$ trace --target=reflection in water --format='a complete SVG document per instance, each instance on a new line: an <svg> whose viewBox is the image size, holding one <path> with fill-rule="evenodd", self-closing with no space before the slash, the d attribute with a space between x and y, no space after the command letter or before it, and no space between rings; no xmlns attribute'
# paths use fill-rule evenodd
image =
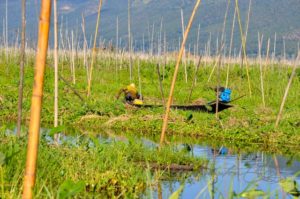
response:
<svg viewBox="0 0 300 199"><path fill-rule="evenodd" d="M184 150L192 156L199 157L206 157L210 162L210 169L193 173L189 178L182 182L182 179L160 180L154 188L153 198L162 199L167 198L183 184L184 188L180 198L229 198L233 193L238 194L246 190L261 190L269 194L269 198L287 198L291 197L282 190L278 183L282 179L292 176L300 170L300 163L294 155L288 158L278 155L269 155L263 152L249 153L244 153L240 151L234 151L223 146L219 148L215 148L194 144L177 144L176 148L180 150ZM84 143L88 147L94 147L94 139L92 142L89 137L81 135L75 136L67 136L61 133L59 144L65 144L76 147ZM98 135L97 139L99 143L122 142L129 143L129 139L124 136L120 136L110 132L110 133ZM154 149L158 147L158 144L146 138L135 138L134 139L139 139L146 147ZM53 137L47 134L48 129L41 129L43 140L50 144L54 144ZM5 134L15 134L16 130L7 130ZM300 180L298 176L295 181L299 184Z"/></svg>
<svg viewBox="0 0 300 199"><path fill-rule="evenodd" d="M202 178L198 179L191 177L191 182L185 184L185 187L181 195L181 198L229 198L232 193L238 194L247 190L261 190L268 194L273 199L276 195L280 198L284 198L287 196L278 183L281 178L285 178L293 175L300 170L300 162L296 161L289 162L290 160L282 156L270 155L260 152L243 154L245 153L234 153L229 149L222 147L218 149L211 148L206 146L194 145L192 154L195 156L206 157L210 160L211 165L210 169L204 172ZM163 194L163 198L167 198L173 193L168 191L167 186L165 186L171 182L164 181L162 182ZM172 184L173 190L179 189L180 183L173 180ZM297 183L299 184L300 178L296 178Z"/></svg>

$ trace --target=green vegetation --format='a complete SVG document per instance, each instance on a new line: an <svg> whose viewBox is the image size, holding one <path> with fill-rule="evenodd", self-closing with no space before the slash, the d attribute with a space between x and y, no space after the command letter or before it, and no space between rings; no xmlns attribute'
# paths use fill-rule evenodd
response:
<svg viewBox="0 0 300 199"><path fill-rule="evenodd" d="M299 69L291 87L284 111L284 115L278 129L274 129L274 124L288 79L291 72L291 67L281 64L270 64L264 66L264 80L266 107L262 107L259 72L259 66L255 64L250 66L250 72L252 91L252 96L248 96L248 88L245 69L236 64L230 65L229 86L233 91L233 99L245 94L246 96L234 102L235 107L220 113L220 121L216 120L214 115L206 113L172 110L168 130L169 135L177 135L201 137L202 140L211 139L245 144L261 144L266 148L271 146L276 148L289 147L298 148L300 139L299 124L300 110L299 92L300 82ZM133 132L137 134L156 134L160 133L164 108L142 109L124 105L122 101L115 100L115 96L119 89L129 83L128 60L119 54L115 60L115 54L104 52L99 52L92 84L92 93L90 98L86 99L86 91L87 85L85 68L82 64L83 60L78 56L75 62L76 68L76 84L68 83L84 98L84 102L79 99L65 82L60 81L59 88L59 120L61 126L73 127L82 132L91 131L96 133L103 129L111 129L123 132ZM4 123L16 121L17 116L17 100L18 68L13 59L10 57L7 65L3 56L0 66L1 105L0 120ZM137 60L136 56L134 64L134 82L139 86L138 75L138 61L140 65L141 90L146 104L161 104L156 63L163 60L149 59ZM43 108L42 113L42 123L43 127L53 128L53 76L52 59L49 59L46 71ZM211 64L203 62L199 70L197 83L192 96L192 101L202 98L208 101L215 99L215 93L209 87L216 87L216 74L208 84L207 80L211 70ZM174 104L183 104L192 103L187 101L195 69L193 62L188 62L188 76L189 82L185 83L183 66L181 68L175 90ZM29 116L30 102L33 77L33 57L29 56L25 72L24 109L24 121L28 122ZM173 71L174 62L170 61L166 66L160 65L165 96L168 92ZM60 75L72 83L72 76L69 68L70 64L67 59L60 62ZM226 75L226 66L221 71L221 83L225 85Z"/></svg>
<svg viewBox="0 0 300 199"><path fill-rule="evenodd" d="M73 145L67 141L63 142L60 146L49 145L42 135L40 143L39 152L38 170L35 191L35 198L68 198L77 194L84 198L94 197L109 198L115 197L128 198L138 198L145 192L146 187L155 186L156 181L162 178L166 179L171 177L170 170L162 170L151 173L151 164L168 165L172 164L185 165L192 165L195 171L208 164L204 159L191 157L188 153L167 147L158 152L157 149L148 149L139 141L130 138L127 142L101 142L95 137L79 137ZM19 198L21 193L21 188L24 170L26 149L26 137L19 138L4 133L3 127L0 131L0 195L4 198Z"/></svg>

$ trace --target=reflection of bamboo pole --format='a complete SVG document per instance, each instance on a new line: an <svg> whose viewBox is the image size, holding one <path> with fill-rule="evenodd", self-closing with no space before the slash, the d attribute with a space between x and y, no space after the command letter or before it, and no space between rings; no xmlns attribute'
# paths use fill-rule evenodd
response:
<svg viewBox="0 0 300 199"><path fill-rule="evenodd" d="M186 30L184 36L179 53L177 59L174 73L170 90L170 92L167 104L164 118L163 123L161 135L160 140L160 147L161 147L164 141L165 133L167 128L168 120L170 110L171 102L172 104L174 90L177 76L180 63L183 53L186 41L192 24L194 17L199 6L201 2L201 0L197 0L196 4L195 5L191 16Z"/></svg>
<svg viewBox="0 0 300 199"><path fill-rule="evenodd" d="M25 55L25 41L26 23L26 0L22 0L22 26L21 43L20 62L20 76L19 89L18 108L18 112L17 131L17 135L20 136L21 129L22 113L22 105L23 97L24 73Z"/></svg>
<svg viewBox="0 0 300 199"><path fill-rule="evenodd" d="M29 130L28 145L27 152L26 167L24 179L23 192L23 198L28 199L32 198L32 193L35 181L36 171L36 167L38 147L40 124L41 109L42 105L43 85L45 68L47 53L48 46L49 30L51 10L51 0L46 0L41 2L41 12L39 26L39 31L37 51L36 58L35 75L34 80L33 93L31 103L31 113Z"/></svg>
<svg viewBox="0 0 300 199"><path fill-rule="evenodd" d="M102 0L99 0L98 13L96 25L94 38L94 42L92 51L92 55L91 64L89 70L88 87L87 95L89 98L90 94L92 77L92 73L93 69L94 61L96 54L96 50L97 38L99 25L100 21L100 17L102 4Z"/></svg>

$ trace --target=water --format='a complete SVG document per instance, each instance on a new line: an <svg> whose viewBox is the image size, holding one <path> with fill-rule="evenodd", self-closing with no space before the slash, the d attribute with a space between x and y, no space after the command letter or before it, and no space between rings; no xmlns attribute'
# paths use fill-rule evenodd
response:
<svg viewBox="0 0 300 199"><path fill-rule="evenodd" d="M294 176L300 169L300 158L295 155L284 156L280 155L269 154L262 152L245 153L242 149L233 149L224 147L214 148L206 144L178 144L174 147L178 149L183 149L189 151L190 155L197 157L205 157L210 161L209 168L188 174L182 173L182 176L188 176L183 179L182 177L159 181L156 185L148 188L146 195L155 198L168 198L182 186L184 187L179 198L228 198L232 192L237 194L236 198L243 198L239 194L251 190L257 190L262 191L267 194L268 198L293 198L290 194L284 192L279 183L283 179ZM85 142L86 146L90 147L94 147L94 143L87 137L82 135L72 136L61 134L59 144L66 144L72 147L76 147ZM129 143L128 139L124 136L117 135L109 131L107 134L99 134L96 139L100 143L122 142ZM140 140L146 147L154 149L158 147L158 144L150 139L145 137L139 138L133 138ZM50 144L54 143L53 138L47 134L50 131L46 129L41 129L43 139ZM6 134L15 134L16 130L6 130ZM295 176L295 180L299 189L300 178Z"/></svg>
<svg viewBox="0 0 300 199"><path fill-rule="evenodd" d="M155 198L167 198L175 191L179 189L180 185L185 185L180 198L228 198L231 190L238 194L246 190L261 190L269 195L270 198L276 198L277 195L280 198L290 198L290 195L283 192L279 184L280 180L295 175L300 169L300 161L292 161L288 158L278 155L270 155L260 152L247 154L243 153L237 154L226 148L221 149L214 149L208 146L197 145L193 147L192 152L195 156L206 157L211 161L211 170L202 171L197 179L197 174L193 174L189 179L190 181L185 183L177 181L162 181L160 185L163 191L161 193L156 190L154 192ZM299 177L295 179L299 185L300 179Z"/></svg>

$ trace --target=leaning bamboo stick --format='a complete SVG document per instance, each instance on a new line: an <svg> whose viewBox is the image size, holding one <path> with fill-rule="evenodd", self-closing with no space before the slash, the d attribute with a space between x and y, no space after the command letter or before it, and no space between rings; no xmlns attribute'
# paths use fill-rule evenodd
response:
<svg viewBox="0 0 300 199"><path fill-rule="evenodd" d="M241 21L240 13L239 9L238 0L235 0L236 10L238 21L240 32L241 39L242 45L242 52L243 50L242 54L244 59L245 59L246 67L246 71L248 83L249 94L250 96L252 95L251 86L249 71L247 59L246 48L246 36L244 35L242 26ZM250 9L249 7L249 11L250 13Z"/></svg>
<svg viewBox="0 0 300 199"><path fill-rule="evenodd" d="M94 41L92 53L92 58L90 67L89 71L88 86L87 95L89 98L91 90L92 73L93 69L94 61L96 54L96 50L97 38L99 25L100 21L100 17L102 4L102 0L99 0L98 13L98 15L96 25L95 33L94 37Z"/></svg>
<svg viewBox="0 0 300 199"><path fill-rule="evenodd" d="M20 76L19 89L18 108L18 112L17 131L17 135L20 136L21 131L22 113L22 109L23 93L24 77L24 73L25 55L25 43L26 25L26 0L22 0L22 28L21 41L20 60Z"/></svg>
<svg viewBox="0 0 300 199"><path fill-rule="evenodd" d="M297 61L294 65L291 75L289 79L289 81L285 90L285 91L281 104L279 112L277 116L277 118L275 124L275 128L277 128L281 119L283 111L284 106L287 98L290 87L293 79L296 73L297 65ZM299 56L298 59L296 60L299 60Z"/></svg>
<svg viewBox="0 0 300 199"><path fill-rule="evenodd" d="M35 74L34 79L33 93L31 103L31 113L29 131L28 144L27 153L25 174L24 178L23 191L23 199L31 199L33 194L32 192L34 187L36 172L36 168L38 149L39 135L41 114L42 100L43 90L43 86L45 67L47 54L49 34L50 19L51 13L51 0L45 0L41 2L41 10L39 26L38 42L36 58Z"/></svg>
<svg viewBox="0 0 300 199"><path fill-rule="evenodd" d="M235 27L236 15L236 7L235 9L233 19L231 31L230 43L229 52L229 62L231 62L232 54L233 39L233 35ZM227 63L226 81L226 88L228 88L229 80L230 64L231 63Z"/></svg>
<svg viewBox="0 0 300 199"><path fill-rule="evenodd" d="M177 59L174 73L170 90L170 92L168 100L166 107L165 115L164 117L162 129L160 140L160 147L161 147L164 141L166 129L167 129L168 120L170 109L171 104L173 99L173 95L176 81L179 67L182 57L186 41L192 24L194 17L199 6L201 2L201 0L197 0L192 13L187 27L185 32L181 46Z"/></svg>

